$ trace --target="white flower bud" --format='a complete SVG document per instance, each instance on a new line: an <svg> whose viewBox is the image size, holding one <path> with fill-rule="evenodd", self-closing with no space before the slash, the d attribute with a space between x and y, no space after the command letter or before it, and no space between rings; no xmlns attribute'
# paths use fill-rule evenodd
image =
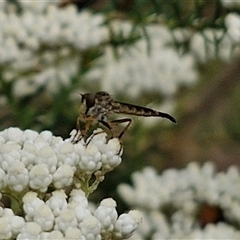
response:
<svg viewBox="0 0 240 240"><path fill-rule="evenodd" d="M9 128L5 130L5 135L6 133L5 138L9 141L15 142L17 143L21 143L22 141L22 135L23 131L18 128L12 127Z"/></svg>
<svg viewBox="0 0 240 240"><path fill-rule="evenodd" d="M35 140L38 135L39 134L35 131L28 129L27 128L24 132L23 130L22 137L23 142L31 141L31 142Z"/></svg>
<svg viewBox="0 0 240 240"><path fill-rule="evenodd" d="M46 145L39 149L39 151L37 153L38 156L36 164L45 163L46 165L49 169L50 173L53 173L56 169L56 167L58 160L54 151L50 146Z"/></svg>
<svg viewBox="0 0 240 240"><path fill-rule="evenodd" d="M58 164L59 166L63 164L66 164L70 166L76 171L76 166L78 165L79 161L79 154L76 153L74 148L75 148L76 143L74 146L72 143L66 141L62 142L57 146L57 150Z"/></svg>
<svg viewBox="0 0 240 240"><path fill-rule="evenodd" d="M37 149L34 143L26 141L27 142L24 142L22 151L21 152L21 156L22 154L21 160L29 171L37 161Z"/></svg>
<svg viewBox="0 0 240 240"><path fill-rule="evenodd" d="M36 238L36 240L48 240L49 238L49 234L51 233L47 232L42 232L38 234Z"/></svg>
<svg viewBox="0 0 240 240"><path fill-rule="evenodd" d="M100 205L96 210L94 213L94 215L100 222L103 228L107 231L111 231L114 229L114 225L118 216L116 209L116 203L112 198L108 198L101 201Z"/></svg>
<svg viewBox="0 0 240 240"><path fill-rule="evenodd" d="M79 204L80 205L81 205L86 208L88 207L88 199L86 197L85 193L80 189L73 189L70 194L70 198L69 201L70 203L75 202Z"/></svg>
<svg viewBox="0 0 240 240"><path fill-rule="evenodd" d="M53 183L56 188L62 188L71 185L73 180L74 172L71 166L67 165L68 164L64 164L60 166L53 175Z"/></svg>
<svg viewBox="0 0 240 240"><path fill-rule="evenodd" d="M69 205L69 209L70 209L74 210L76 218L78 223L82 222L85 218L92 215L89 209L76 202L71 202Z"/></svg>
<svg viewBox="0 0 240 240"><path fill-rule="evenodd" d="M0 239L10 239L12 236L12 228L10 222L11 222L11 218L6 216L7 217L1 217L0 220Z"/></svg>
<svg viewBox="0 0 240 240"><path fill-rule="evenodd" d="M34 222L26 222L25 226L21 229L21 233L17 236L17 240L36 239L38 235L39 233L40 235L41 229L41 228L39 224Z"/></svg>
<svg viewBox="0 0 240 240"><path fill-rule="evenodd" d="M50 142L53 135L51 134L53 133L47 130L43 131L39 134L39 135L44 139Z"/></svg>
<svg viewBox="0 0 240 240"><path fill-rule="evenodd" d="M107 144L105 150L104 148L104 152L102 148L102 157L101 161L102 161L104 167L108 169L112 169L119 165L121 162L121 158L118 154L121 147L119 140L116 138L112 138L114 139L110 139Z"/></svg>
<svg viewBox="0 0 240 240"><path fill-rule="evenodd" d="M33 218L34 222L38 223L44 231L50 231L48 230L52 229L54 221L54 216L49 206L44 203L45 204L41 204L37 209L36 207L35 212Z"/></svg>
<svg viewBox="0 0 240 240"><path fill-rule="evenodd" d="M40 190L41 192L45 192L52 181L52 176L49 172L49 169L46 164L42 163L39 164L34 166L33 166L29 173L29 177L30 179L29 184L32 189Z"/></svg>
<svg viewBox="0 0 240 240"><path fill-rule="evenodd" d="M35 192L29 192L25 194L23 198L23 208L26 214L26 216L25 218L29 221L31 221L35 215L35 212L38 207L46 203L43 202L45 201L40 200L37 196L37 193Z"/></svg>
<svg viewBox="0 0 240 240"><path fill-rule="evenodd" d="M9 165L8 171L5 180L6 178L6 185L10 186L13 189L18 192L23 191L23 189L27 187L29 181L28 172L28 171L23 163L17 160L16 161Z"/></svg>
<svg viewBox="0 0 240 240"><path fill-rule="evenodd" d="M75 227L76 228L70 227L68 227L65 232L65 239L81 239L81 233L80 229L79 229Z"/></svg>
<svg viewBox="0 0 240 240"><path fill-rule="evenodd" d="M60 240L64 240L65 239L61 231L55 230L51 232L50 231L48 238L50 240L57 240L55 239Z"/></svg>
<svg viewBox="0 0 240 240"><path fill-rule="evenodd" d="M70 209L66 208L68 209L63 209L60 214L55 220L55 224L54 229L57 230L64 232L65 232L68 227L76 227L77 225L77 220L75 215L75 211L74 209Z"/></svg>
<svg viewBox="0 0 240 240"><path fill-rule="evenodd" d="M131 211L127 214L124 214L120 215L115 224L115 230L122 238L126 238L130 237L137 228L139 224L141 221L141 214L137 211Z"/></svg>
<svg viewBox="0 0 240 240"><path fill-rule="evenodd" d="M88 216L80 223L80 227L83 237L84 235L86 239L91 240L101 240L101 237L100 233L101 229L101 225L98 219L93 216Z"/></svg>
<svg viewBox="0 0 240 240"><path fill-rule="evenodd" d="M86 148L84 152L82 152L80 159L79 165L81 170L91 173L96 171L100 169L102 165L101 161L100 163L101 157L101 155L96 146L90 143L89 144Z"/></svg>
<svg viewBox="0 0 240 240"><path fill-rule="evenodd" d="M67 208L68 205L66 200L67 196L63 190L57 190L53 192L52 191L52 195L46 202L46 203L51 209L55 217L59 216L62 210Z"/></svg>
<svg viewBox="0 0 240 240"><path fill-rule="evenodd" d="M23 218L19 216L14 216L11 218L11 222L10 222L11 224L13 236L16 236L18 233L19 235L19 233L25 224L25 222L24 218Z"/></svg>

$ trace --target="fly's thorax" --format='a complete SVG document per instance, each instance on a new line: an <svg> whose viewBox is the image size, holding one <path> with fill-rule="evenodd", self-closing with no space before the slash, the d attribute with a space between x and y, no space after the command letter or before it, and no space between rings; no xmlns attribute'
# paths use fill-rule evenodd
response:
<svg viewBox="0 0 240 240"><path fill-rule="evenodd" d="M112 100L111 95L105 92L101 91L94 94L89 93L83 94L82 95L82 103L85 107L85 110L81 111L82 113L83 111L86 116L91 116L96 118L100 120L104 119L108 112L110 112L112 108L111 101L112 103Z"/></svg>
<svg viewBox="0 0 240 240"><path fill-rule="evenodd" d="M89 108L85 114L89 117L90 116L94 117L99 120L106 121L107 117L107 115L110 111L111 112L110 108L106 108L100 105L96 104L93 107Z"/></svg>
<svg viewBox="0 0 240 240"><path fill-rule="evenodd" d="M103 110L99 109L99 113L101 111L111 111L112 109L112 101L113 101L111 97L108 93L104 92L98 92L97 94L96 92L95 99L95 105L99 107L100 108L105 109Z"/></svg>

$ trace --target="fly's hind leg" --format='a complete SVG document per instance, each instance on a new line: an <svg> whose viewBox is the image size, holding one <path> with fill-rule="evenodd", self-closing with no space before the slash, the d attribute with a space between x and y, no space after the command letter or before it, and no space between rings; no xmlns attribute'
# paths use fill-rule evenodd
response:
<svg viewBox="0 0 240 240"><path fill-rule="evenodd" d="M124 118L126 119L121 119L113 120L108 123L111 128L112 138L114 137L117 137L120 141L122 137L127 130L130 126L132 121L130 118ZM115 136L116 134L114 132L113 128L123 123L127 123L127 124L120 133L116 136ZM120 154L122 150L123 147L121 141L120 142L121 146L120 147L118 154Z"/></svg>
<svg viewBox="0 0 240 240"><path fill-rule="evenodd" d="M105 131L103 130L92 134L88 139L88 140L86 144L86 146L90 143L95 136L102 133L105 133ZM100 123L109 130L111 131L111 126L108 124L109 123L101 120L98 122Z"/></svg>
<svg viewBox="0 0 240 240"><path fill-rule="evenodd" d="M112 137L116 137L120 139L121 139L124 134L128 129L130 126L132 122L133 121L129 118L125 118L123 119L119 119L110 121L108 124L110 125L111 129L113 129L113 127L118 126L118 125L123 123L127 123L127 124L123 129L118 135L119 136L115 136L115 134L112 130L111 133L112 131Z"/></svg>
<svg viewBox="0 0 240 240"><path fill-rule="evenodd" d="M121 139L124 134L130 126L132 121L130 118L124 118L126 119L121 119L113 120L108 122L101 120L98 122L100 123L106 128L110 131L111 134L111 138L118 137L116 138ZM122 131L118 134L115 133L115 129L113 128L117 127L120 123L121 124L123 123L127 123L127 124ZM88 140L86 144L87 146L90 143L93 138L94 137L99 134L106 132L104 130L93 134L91 136ZM122 149L122 144L119 152L120 153Z"/></svg>

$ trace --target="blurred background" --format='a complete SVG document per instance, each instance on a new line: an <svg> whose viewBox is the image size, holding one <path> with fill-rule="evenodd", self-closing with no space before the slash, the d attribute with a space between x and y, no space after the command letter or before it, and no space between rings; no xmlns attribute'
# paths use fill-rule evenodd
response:
<svg viewBox="0 0 240 240"><path fill-rule="evenodd" d="M99 190L92 198L98 200L108 196L115 196L116 185L120 182L128 182L132 172L139 170L148 165L153 166L160 172L171 167L180 168L193 161L201 162L210 161L214 162L219 170L223 170L232 165L240 165L240 80L240 5L237 1L213 0L183 0L179 1L159 0L91 0L29 1L6 0L0 2L0 130L13 126L39 131L50 130L55 135L68 139L70 131L75 128L81 100L79 93L94 92L101 90L109 92L117 100L153 108L173 115L178 120L176 125L165 119L133 117L133 124L123 138L123 161L120 167L107 175L107 180L102 183Z"/></svg>

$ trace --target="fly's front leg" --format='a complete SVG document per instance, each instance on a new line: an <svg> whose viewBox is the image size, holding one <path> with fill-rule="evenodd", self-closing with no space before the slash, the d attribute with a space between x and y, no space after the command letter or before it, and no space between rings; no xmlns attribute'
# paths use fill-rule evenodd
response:
<svg viewBox="0 0 240 240"><path fill-rule="evenodd" d="M94 120L94 118L92 117L87 117L87 116L83 114L79 114L81 115L77 118L77 125L76 123L77 129L77 131L72 141L72 143L77 143L83 138L85 139L87 135L87 133Z"/></svg>
<svg viewBox="0 0 240 240"><path fill-rule="evenodd" d="M80 115L77 119L76 124L76 129L77 129L76 133L73 138L71 142L74 144L78 143L82 138L81 130L80 129L80 125L81 117Z"/></svg>

